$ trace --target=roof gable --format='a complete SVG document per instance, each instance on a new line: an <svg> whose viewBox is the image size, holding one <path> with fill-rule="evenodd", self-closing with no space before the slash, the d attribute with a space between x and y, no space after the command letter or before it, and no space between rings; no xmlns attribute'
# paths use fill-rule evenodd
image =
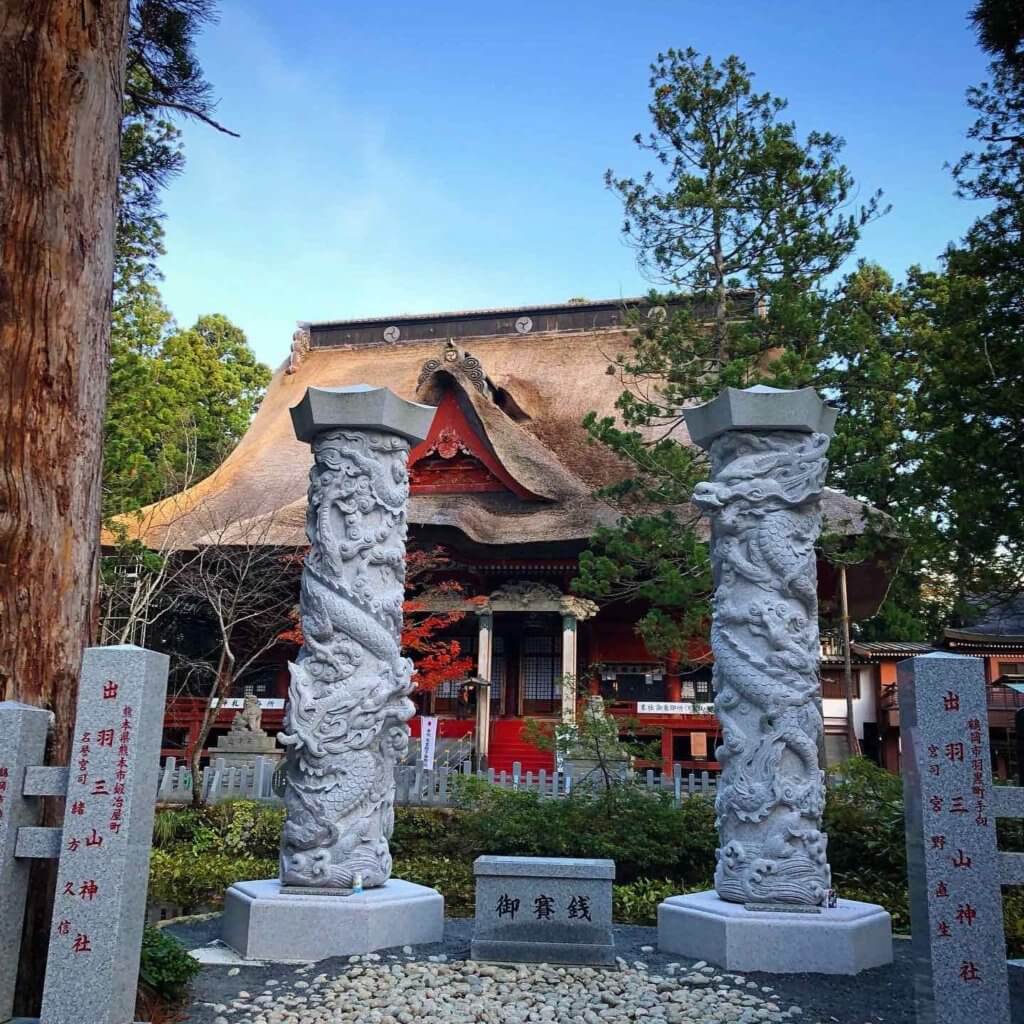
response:
<svg viewBox="0 0 1024 1024"><path fill-rule="evenodd" d="M454 388L447 391L438 406L427 438L411 450L409 458L411 494L447 494L507 491L524 500L540 500L541 496L531 491L514 478L498 457L479 422L473 423L465 410L461 406Z"/></svg>

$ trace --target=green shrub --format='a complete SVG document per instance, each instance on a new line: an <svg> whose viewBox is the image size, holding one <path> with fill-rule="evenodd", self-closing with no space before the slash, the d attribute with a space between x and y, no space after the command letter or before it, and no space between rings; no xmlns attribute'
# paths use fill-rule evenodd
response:
<svg viewBox="0 0 1024 1024"><path fill-rule="evenodd" d="M828 853L837 889L845 896L845 889L854 884L878 886L887 891L895 887L906 889L907 877L904 816L901 778L862 758L853 758L830 775L823 827L829 837Z"/></svg>
<svg viewBox="0 0 1024 1024"><path fill-rule="evenodd" d="M393 875L408 881L438 889L445 898L445 914L450 917L473 917L475 902L475 883L471 861L454 860L447 857L421 857L395 858Z"/></svg>
<svg viewBox="0 0 1024 1024"><path fill-rule="evenodd" d="M226 852L236 856L268 859L277 857L285 811L282 806L251 800L229 800L197 809L187 807L161 810L156 816L154 823L154 849L188 849L195 853L210 852Z"/></svg>
<svg viewBox="0 0 1024 1024"><path fill-rule="evenodd" d="M459 847L472 855L483 853L527 856L604 857L616 860L618 881L627 882L640 877L683 878L690 886L708 882L713 875L716 840L713 803L702 797L690 797L677 809L667 794L650 795L626 784L598 793L578 791L562 800L541 800L536 793L506 791L478 779L467 778L459 781L458 798L465 812L456 821L464 840Z"/></svg>
<svg viewBox="0 0 1024 1024"><path fill-rule="evenodd" d="M680 883L669 880L654 880L646 878L639 878L631 883L613 886L613 918L617 923L641 925L657 925L657 906L670 896L686 891L686 887Z"/></svg>
<svg viewBox="0 0 1024 1024"><path fill-rule="evenodd" d="M151 852L148 898L150 902L181 906L186 914L204 906L220 906L226 889L237 881L278 877L278 861L183 848L175 850L156 849Z"/></svg>
<svg viewBox="0 0 1024 1024"><path fill-rule="evenodd" d="M200 965L177 940L167 933L147 925L144 930L141 949L140 980L168 1003L178 1003L185 997L191 979L200 971Z"/></svg>
<svg viewBox="0 0 1024 1024"><path fill-rule="evenodd" d="M396 810L394 833L389 844L394 856L403 858L447 856L458 858L466 856L465 837L460 812L449 808L399 807Z"/></svg>

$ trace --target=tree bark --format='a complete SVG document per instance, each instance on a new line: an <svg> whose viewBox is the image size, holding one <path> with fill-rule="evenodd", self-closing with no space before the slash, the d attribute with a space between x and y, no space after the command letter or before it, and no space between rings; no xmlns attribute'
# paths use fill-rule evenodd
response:
<svg viewBox="0 0 1024 1024"><path fill-rule="evenodd" d="M93 625L100 517L101 445L108 359L119 142L128 0L7 0L0 9L0 327L0 372L5 400L0 405L0 696L50 708L56 716L51 755L58 764L68 760L81 655ZM31 1014L45 959L52 886L32 885L22 952L22 1004ZM46 809L51 823L57 823L54 808Z"/></svg>

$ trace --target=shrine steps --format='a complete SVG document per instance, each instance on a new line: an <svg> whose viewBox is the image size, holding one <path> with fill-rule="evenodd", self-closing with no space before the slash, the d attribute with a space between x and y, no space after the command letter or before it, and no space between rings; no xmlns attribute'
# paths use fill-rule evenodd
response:
<svg viewBox="0 0 1024 1024"><path fill-rule="evenodd" d="M523 735L524 723L522 719L494 720L491 725L490 747L487 764L497 772L513 770L514 763L518 762L524 775L528 771L536 773L542 769L552 773L554 769L554 754L549 751L542 751L528 742Z"/></svg>

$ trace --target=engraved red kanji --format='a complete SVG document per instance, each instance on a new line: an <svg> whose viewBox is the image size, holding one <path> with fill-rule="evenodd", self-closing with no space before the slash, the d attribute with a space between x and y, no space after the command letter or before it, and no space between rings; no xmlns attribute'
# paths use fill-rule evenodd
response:
<svg viewBox="0 0 1024 1024"><path fill-rule="evenodd" d="M964 960L959 970L959 976L962 981L980 981L981 977L976 964L972 961Z"/></svg>
<svg viewBox="0 0 1024 1024"><path fill-rule="evenodd" d="M944 707L947 712L954 711L958 711L960 708L960 700L959 695L951 690L949 690L943 699Z"/></svg>
<svg viewBox="0 0 1024 1024"><path fill-rule="evenodd" d="M931 844L933 849L944 849L945 843L945 835L933 835L931 838Z"/></svg>
<svg viewBox="0 0 1024 1024"><path fill-rule="evenodd" d="M101 746L112 747L115 733L113 729L104 729L99 731L97 739L98 745Z"/></svg>
<svg viewBox="0 0 1024 1024"><path fill-rule="evenodd" d="M958 761L963 762L965 758L965 747L963 742L950 742L945 747L945 755L950 761L954 763Z"/></svg>
<svg viewBox="0 0 1024 1024"><path fill-rule="evenodd" d="M111 681L107 681L103 686L103 699L116 699L118 691L118 683Z"/></svg>
<svg viewBox="0 0 1024 1024"><path fill-rule="evenodd" d="M80 898L91 902L98 893L98 887L95 880L85 880L82 883L79 893Z"/></svg>
<svg viewBox="0 0 1024 1024"><path fill-rule="evenodd" d="M85 811L85 806L84 802L78 801L72 803L70 811L72 815L84 815Z"/></svg>
<svg viewBox="0 0 1024 1024"><path fill-rule="evenodd" d="M950 927L946 921L940 921L937 928L937 937L951 937L951 932Z"/></svg>
<svg viewBox="0 0 1024 1024"><path fill-rule="evenodd" d="M70 931L70 921L64 919L59 922L57 928L58 935L64 936L68 935Z"/></svg>
<svg viewBox="0 0 1024 1024"><path fill-rule="evenodd" d="M81 933L77 934L72 946L74 953L91 952L92 950L91 943L89 937L84 934Z"/></svg>
<svg viewBox="0 0 1024 1024"><path fill-rule="evenodd" d="M972 907L969 903L959 904L956 914L956 918L957 922L971 927L977 915L976 909Z"/></svg>
<svg viewBox="0 0 1024 1024"><path fill-rule="evenodd" d="M958 849L956 856L952 858L952 863L954 867L963 869L970 868L972 864L972 860L970 856L964 854L963 849Z"/></svg>

